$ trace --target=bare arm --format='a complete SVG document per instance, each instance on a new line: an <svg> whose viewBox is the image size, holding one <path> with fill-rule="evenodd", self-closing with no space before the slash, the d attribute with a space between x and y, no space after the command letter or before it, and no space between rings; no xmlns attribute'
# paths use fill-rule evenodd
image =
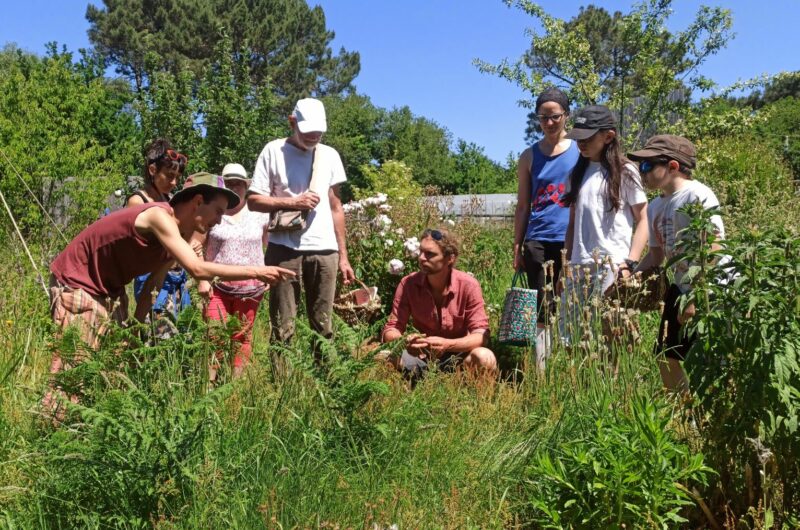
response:
<svg viewBox="0 0 800 530"><path fill-rule="evenodd" d="M665 257L664 250L660 247L650 247L647 253L636 268L634 272L642 271L646 271L655 267L660 266L663 262Z"/></svg>
<svg viewBox="0 0 800 530"><path fill-rule="evenodd" d="M519 158L517 170L518 182L517 202L515 210L514 225L514 267L517 271L522 268L522 246L526 234L531 208L531 179L530 172L532 152L532 148L527 148Z"/></svg>
<svg viewBox="0 0 800 530"><path fill-rule="evenodd" d="M569 219L568 225L565 237L565 241L566 257L568 264L571 259L571 255L573 243L574 235L575 211L575 206L574 204L570 206Z"/></svg>
<svg viewBox="0 0 800 530"><path fill-rule="evenodd" d="M170 261L162 267L150 275L143 286L141 293L136 302L136 308L133 316L142 323L151 310L153 303L153 291L159 289L163 285L164 279L167 273L174 265L175 261Z"/></svg>
<svg viewBox="0 0 800 530"><path fill-rule="evenodd" d="M129 196L125 204L125 207L127 207L144 204L144 203L143 199L137 194L136 194Z"/></svg>
<svg viewBox="0 0 800 530"><path fill-rule="evenodd" d="M248 208L253 211L267 213L271 213L281 210L309 210L314 208L319 201L318 194L311 192L307 192L295 197L278 197L270 196L253 192L248 192L246 199Z"/></svg>
<svg viewBox="0 0 800 530"><path fill-rule="evenodd" d="M633 205L631 207L635 223L636 224L628 259L638 261L641 256L649 236L649 232L647 220L647 202L639 204Z"/></svg>
<svg viewBox="0 0 800 530"><path fill-rule="evenodd" d="M339 257L339 267L343 280L346 285L351 283L355 278L353 270L349 262L346 244L346 227L345 216L341 201L339 185L329 187L329 197L331 213L333 218L334 231L338 247Z"/></svg>
<svg viewBox="0 0 800 530"><path fill-rule="evenodd" d="M201 260L189 244L182 238L174 219L167 212L160 208L151 208L141 213L136 219L135 224L136 228L140 233L153 234L164 247L187 272L197 280L212 280L216 278L227 280L257 279L263 282L272 284L294 276L293 272L277 267L251 266L236 266L219 264Z"/></svg>
<svg viewBox="0 0 800 530"><path fill-rule="evenodd" d="M567 230L565 236L566 264L565 264L559 280L554 286L555 294L560 296L563 290L566 280L572 278L572 267L570 264L574 235L575 213L575 205L571 204L569 212L569 220Z"/></svg>

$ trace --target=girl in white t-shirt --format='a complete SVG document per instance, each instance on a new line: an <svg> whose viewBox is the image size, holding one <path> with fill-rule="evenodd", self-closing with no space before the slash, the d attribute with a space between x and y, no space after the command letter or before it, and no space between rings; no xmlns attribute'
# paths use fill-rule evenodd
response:
<svg viewBox="0 0 800 530"><path fill-rule="evenodd" d="M618 275L627 277L635 269L648 238L647 213L647 200L637 168L624 158L617 135L615 118L606 106L587 106L576 114L573 128L566 136L577 141L580 157L572 173L564 201L570 208L570 217L565 244L570 269L579 269L578 274L573 270L566 272L567 283L578 281L583 285L583 274L587 269L592 275L592 292L604 293L614 282Z"/></svg>

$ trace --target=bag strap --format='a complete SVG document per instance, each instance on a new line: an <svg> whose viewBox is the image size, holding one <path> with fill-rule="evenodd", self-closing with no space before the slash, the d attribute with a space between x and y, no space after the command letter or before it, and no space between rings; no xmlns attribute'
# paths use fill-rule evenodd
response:
<svg viewBox="0 0 800 530"><path fill-rule="evenodd" d="M310 179L309 186L308 190L320 194L315 190L316 185L320 183L320 169L317 164L318 160L316 153L318 146L316 146L312 153L312 162Z"/></svg>
<svg viewBox="0 0 800 530"><path fill-rule="evenodd" d="M516 270L512 280L512 288L515 288L517 285L518 280L522 288L528 288L527 274L526 274L521 270Z"/></svg>

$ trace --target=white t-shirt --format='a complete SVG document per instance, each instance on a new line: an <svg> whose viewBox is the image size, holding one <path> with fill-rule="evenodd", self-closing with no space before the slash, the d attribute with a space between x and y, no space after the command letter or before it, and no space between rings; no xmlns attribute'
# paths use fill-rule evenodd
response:
<svg viewBox="0 0 800 530"><path fill-rule="evenodd" d="M594 264L593 249L599 249L601 260L610 255L611 261L616 264L622 263L629 255L634 223L632 206L648 202L642 186L638 170L631 164L624 165L620 191L621 207L615 212L606 192L606 171L599 162L590 162L584 174L583 181L574 205L575 211L571 257L571 264Z"/></svg>
<svg viewBox="0 0 800 530"><path fill-rule="evenodd" d="M320 201L314 209L309 212L307 219L307 229L300 231L270 233L270 242L301 251L338 251L329 199L329 188L346 181L345 171L338 152L329 146L318 144L314 150L319 174L315 183L315 191L320 197ZM311 178L313 150L305 151L294 146L285 139L277 139L267 144L262 151L257 160L249 192L278 197L294 197L308 191Z"/></svg>
<svg viewBox="0 0 800 530"><path fill-rule="evenodd" d="M719 206L719 202L712 190L700 182L693 180L687 180L683 187L670 195L663 195L654 199L648 208L649 238L649 247L654 248L662 248L668 261L676 255L676 245L680 238L679 232L687 227L690 220L686 214L676 211L688 203L700 202L707 208ZM689 266L687 262L681 261L675 264L675 283L684 293L689 291L690 287L689 283L682 281ZM713 215L711 221L717 229L717 235L719 239L725 239L724 228L720 215Z"/></svg>

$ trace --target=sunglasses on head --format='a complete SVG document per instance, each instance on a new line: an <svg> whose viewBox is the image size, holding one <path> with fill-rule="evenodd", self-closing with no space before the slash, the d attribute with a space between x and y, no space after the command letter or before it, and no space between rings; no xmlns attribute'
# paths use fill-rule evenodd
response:
<svg viewBox="0 0 800 530"><path fill-rule="evenodd" d="M185 155L172 149L168 149L156 160L165 158L185 165L188 163L188 157Z"/></svg>
<svg viewBox="0 0 800 530"><path fill-rule="evenodd" d="M669 161L665 159L656 159L652 160L644 160L639 163L639 167L640 175L651 171L656 165L663 164L667 164Z"/></svg>
<svg viewBox="0 0 800 530"><path fill-rule="evenodd" d="M443 233L438 230L434 229L426 229L423 233L423 239L427 237L430 237L436 241L440 241L444 238Z"/></svg>

